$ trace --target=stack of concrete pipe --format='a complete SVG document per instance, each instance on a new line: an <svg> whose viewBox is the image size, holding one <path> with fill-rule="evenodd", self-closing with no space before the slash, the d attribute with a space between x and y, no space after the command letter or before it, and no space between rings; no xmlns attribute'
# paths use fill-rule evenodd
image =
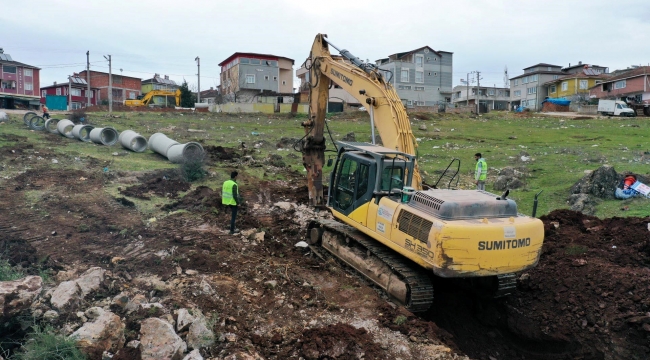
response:
<svg viewBox="0 0 650 360"><path fill-rule="evenodd" d="M115 129L106 127L108 128L94 128L90 131L89 136L90 141L94 143L99 144L110 146L114 145L118 140L118 133Z"/></svg>
<svg viewBox="0 0 650 360"><path fill-rule="evenodd" d="M90 133L94 128L94 126L90 125L75 125L72 130L72 135L76 138L80 140L85 142L89 142L91 141L90 137Z"/></svg>
<svg viewBox="0 0 650 360"><path fill-rule="evenodd" d="M137 133L131 130L126 130L119 134L118 140L124 148L136 152L140 153L145 151L148 146L148 142L144 137Z"/></svg>
<svg viewBox="0 0 650 360"><path fill-rule="evenodd" d="M51 118L47 120L46 119L44 126L45 130L51 133L58 133L57 125L60 120L58 119Z"/></svg>
<svg viewBox="0 0 650 360"><path fill-rule="evenodd" d="M190 142L185 144L181 144L169 138L165 135L161 133L154 133L149 140L149 145L150 149L159 154L166 157L170 161L173 163L182 163L197 160L202 160L204 156L204 150L200 144L195 142Z"/></svg>

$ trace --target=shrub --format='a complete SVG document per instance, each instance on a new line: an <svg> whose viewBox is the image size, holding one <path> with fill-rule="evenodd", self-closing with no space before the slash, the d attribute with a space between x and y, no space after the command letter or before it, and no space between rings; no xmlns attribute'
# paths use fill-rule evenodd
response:
<svg viewBox="0 0 650 360"><path fill-rule="evenodd" d="M37 326L33 327L33 332L29 335L26 343L22 346L21 350L14 358L17 360L39 360L54 359L77 360L85 360L86 358L80 350L76 346L74 340L56 333L50 325L43 328Z"/></svg>
<svg viewBox="0 0 650 360"><path fill-rule="evenodd" d="M78 123L83 122L84 124L89 122L84 108L79 108L81 109L74 110L70 116L70 120L74 122L74 123Z"/></svg>
<svg viewBox="0 0 650 360"><path fill-rule="evenodd" d="M180 171L182 176L185 181L191 182L203 179L207 173L203 166L204 164L203 159L194 159L185 162L180 165Z"/></svg>
<svg viewBox="0 0 650 360"><path fill-rule="evenodd" d="M22 272L14 270L6 259L0 259L0 281L9 281L16 280L23 277L24 275Z"/></svg>

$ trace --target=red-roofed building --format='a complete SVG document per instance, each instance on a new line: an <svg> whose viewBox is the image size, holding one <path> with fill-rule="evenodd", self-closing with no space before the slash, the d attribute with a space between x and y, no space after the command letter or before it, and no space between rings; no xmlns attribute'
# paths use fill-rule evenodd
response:
<svg viewBox="0 0 650 360"><path fill-rule="evenodd" d="M221 70L220 77L220 92L226 101L241 102L251 102L260 94L268 95L273 94L293 94L293 70L294 60L289 58L274 55L251 53L236 52L220 63Z"/></svg>
<svg viewBox="0 0 650 360"><path fill-rule="evenodd" d="M616 71L616 75L604 80L600 83L590 88L590 97L598 99L619 99L631 103L642 104L650 104L650 66L640 66L624 71Z"/></svg>

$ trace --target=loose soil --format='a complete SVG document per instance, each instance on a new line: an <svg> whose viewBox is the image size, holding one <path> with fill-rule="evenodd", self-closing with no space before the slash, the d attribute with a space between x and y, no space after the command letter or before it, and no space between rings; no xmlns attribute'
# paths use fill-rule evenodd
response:
<svg viewBox="0 0 650 360"><path fill-rule="evenodd" d="M129 199L116 200L103 190L107 184L129 178L124 184L133 185L134 174L54 168L48 163L35 161L29 157L45 156L44 150L14 146L15 153L3 148L0 162L29 170L0 181L0 232L0 246L12 265L20 265L29 273L48 272L54 278L61 269L78 273L91 266L100 266L110 271L110 285L90 299L89 303L130 291L161 300L166 315L181 307L198 308L206 315L217 317L213 329L219 336L230 332L236 341L226 340L202 351L204 356L220 358L238 352L255 352L266 359L358 359L410 358L415 359L453 359L456 354L466 354L475 359L645 359L650 358L650 263L649 218L624 218L600 219L562 209L543 217L546 237L538 266L520 275L517 292L504 300L481 299L438 278L435 305L428 313L415 315L388 303L384 295L339 264L312 256L309 250L294 246L306 233L301 218L305 216L308 199L303 174L286 170L286 180L269 181L248 177L242 169L244 205L238 218L238 228L250 231L250 236L228 236L229 214L212 188L184 183L170 173L137 174L137 184L122 191L129 196L173 198L161 209L174 212L154 221L146 221ZM130 313L111 308L127 322L126 340L136 340L141 319L165 314L149 311ZM230 162L240 151L215 147L207 151L215 162ZM119 359L134 356L132 349L123 349L114 356ZM293 203L289 211L273 205L278 202ZM186 275L185 270L196 270L198 275Z"/></svg>

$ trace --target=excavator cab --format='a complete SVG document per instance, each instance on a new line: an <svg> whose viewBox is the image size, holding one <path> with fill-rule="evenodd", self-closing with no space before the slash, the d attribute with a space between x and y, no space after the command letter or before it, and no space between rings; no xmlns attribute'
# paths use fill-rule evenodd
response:
<svg viewBox="0 0 650 360"><path fill-rule="evenodd" d="M331 174L328 202L328 206L345 215L349 214L363 205L374 199L378 201L382 196L390 196L399 197L403 186L411 186L414 163L410 156L403 153L367 143L337 142L339 150L334 168Z"/></svg>

